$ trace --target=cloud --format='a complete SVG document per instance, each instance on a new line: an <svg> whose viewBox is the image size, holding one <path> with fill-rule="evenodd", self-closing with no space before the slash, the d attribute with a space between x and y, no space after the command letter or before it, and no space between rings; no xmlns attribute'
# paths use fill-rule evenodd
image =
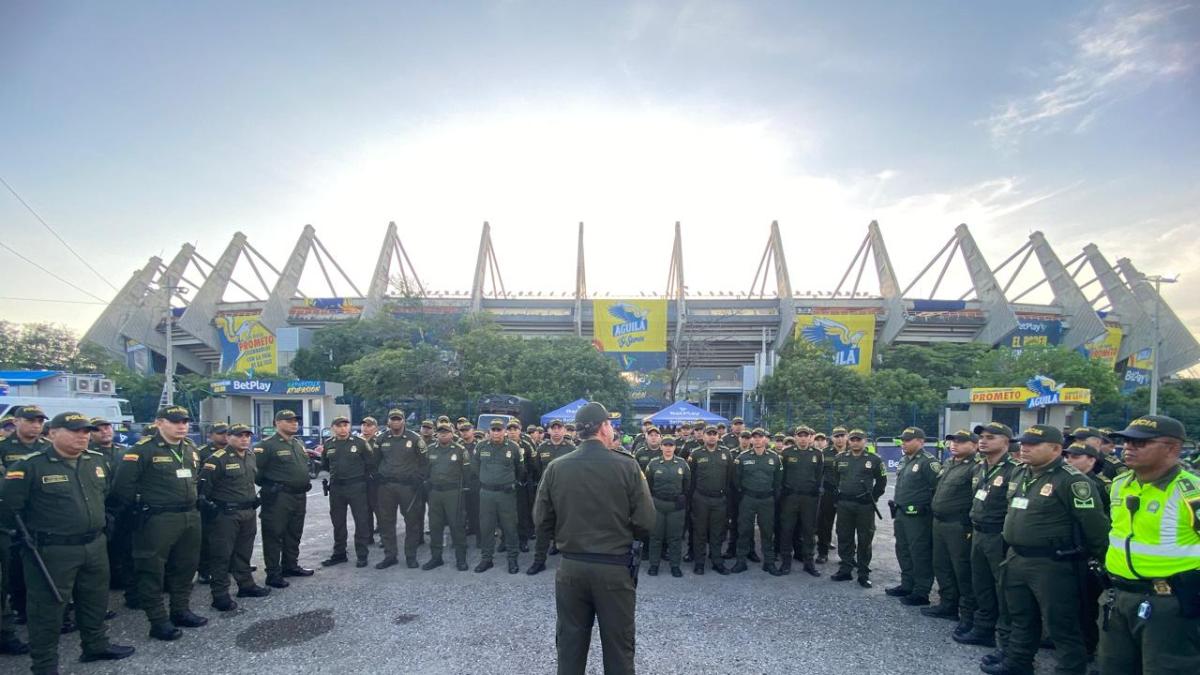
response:
<svg viewBox="0 0 1200 675"><path fill-rule="evenodd" d="M1195 41L1172 34L1175 15L1192 9L1186 5L1174 6L1139 4L1134 8L1121 4L1110 4L1099 10L1090 23L1076 32L1068 60L1053 67L1050 85L1036 93L1009 100L995 113L984 121L997 145L1011 147L1027 135L1068 129L1077 132L1086 130L1105 107L1139 92L1154 83L1176 77L1191 70L1197 62Z"/></svg>

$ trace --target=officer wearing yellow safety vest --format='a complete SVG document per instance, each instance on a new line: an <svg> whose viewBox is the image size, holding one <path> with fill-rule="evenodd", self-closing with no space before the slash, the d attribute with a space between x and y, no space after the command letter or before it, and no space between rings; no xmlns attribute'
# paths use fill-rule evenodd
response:
<svg viewBox="0 0 1200 675"><path fill-rule="evenodd" d="M1100 664L1104 673L1200 673L1200 478L1178 462L1185 435L1184 424L1170 417L1150 415L1133 420L1126 429L1114 435L1125 439L1124 460L1129 469L1112 482L1112 525L1105 565L1112 585L1104 609L1105 619L1100 645Z"/></svg>

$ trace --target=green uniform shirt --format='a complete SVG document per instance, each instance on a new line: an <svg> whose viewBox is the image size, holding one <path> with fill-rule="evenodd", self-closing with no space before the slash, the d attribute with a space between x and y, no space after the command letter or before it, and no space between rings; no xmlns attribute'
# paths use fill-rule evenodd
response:
<svg viewBox="0 0 1200 675"><path fill-rule="evenodd" d="M712 496L718 493L723 493L733 485L733 457L728 449L718 446L710 451L702 446L688 457L687 460L692 469L693 483L693 489L699 491L706 496Z"/></svg>
<svg viewBox="0 0 1200 675"><path fill-rule="evenodd" d="M783 466L778 455L773 450L765 450L760 454L752 450L744 451L734 459L735 473L735 483L739 491L745 492L764 493L774 494L781 486L783 475Z"/></svg>
<svg viewBox="0 0 1200 675"><path fill-rule="evenodd" d="M525 480L525 472L521 448L511 441L506 439L497 444L487 441L480 443L477 447L476 457L478 465L478 475L481 484L485 486L502 487Z"/></svg>
<svg viewBox="0 0 1200 675"><path fill-rule="evenodd" d="M253 449L257 466L257 479L260 484L275 483L294 489L303 488L309 484L307 453L300 439L294 436L286 440L277 433L254 445Z"/></svg>
<svg viewBox="0 0 1200 675"><path fill-rule="evenodd" d="M115 475L118 463L128 447L117 443L113 443L107 446L103 446L96 444L89 445L89 451L98 453L103 456L107 470L110 484Z"/></svg>
<svg viewBox="0 0 1200 675"><path fill-rule="evenodd" d="M650 448L647 444L636 451L634 456L644 472L647 468L649 463L654 459L662 456L661 445L657 448Z"/></svg>
<svg viewBox="0 0 1200 675"><path fill-rule="evenodd" d="M257 466L252 451L248 450L243 454L230 447L214 451L202 464L200 488L203 495L214 502L245 504L256 500L256 480Z"/></svg>
<svg viewBox="0 0 1200 675"><path fill-rule="evenodd" d="M678 446L677 453L681 455L683 458L688 459L692 453L704 449L704 444L702 440L690 439Z"/></svg>
<svg viewBox="0 0 1200 675"><path fill-rule="evenodd" d="M154 507L169 507L194 506L197 496L197 481L200 466L198 448L187 438L172 446L157 434L143 439L126 451L117 470L112 489L115 496L122 504L133 504L139 494L143 504Z"/></svg>
<svg viewBox="0 0 1200 675"><path fill-rule="evenodd" d="M836 463L839 452L833 445L830 445L821 451L823 461L822 482L827 489L836 489L837 485Z"/></svg>
<svg viewBox="0 0 1200 675"><path fill-rule="evenodd" d="M29 531L64 536L91 534L105 528L105 501L108 490L108 476L103 456L87 450L73 461L64 459L51 447L13 463L7 470L0 493L0 520L6 528L15 529L13 514L20 514Z"/></svg>
<svg viewBox="0 0 1200 675"><path fill-rule="evenodd" d="M974 491L973 482L978 455L973 454L962 459L952 458L942 467L932 501L933 514L940 516L966 519L971 509Z"/></svg>
<svg viewBox="0 0 1200 675"><path fill-rule="evenodd" d="M732 450L739 448L740 444L740 438L739 434L729 432L720 438L719 443L722 446Z"/></svg>
<svg viewBox="0 0 1200 675"><path fill-rule="evenodd" d="M1070 550L1075 546L1073 530L1077 524L1081 529L1084 549L1094 558L1103 559L1108 542L1107 535L1110 524L1095 493L1092 481L1060 457L1036 471L1026 465L1018 469L1009 485L1009 506L1003 529L1004 540L1011 546L1037 547L1058 550Z"/></svg>
<svg viewBox="0 0 1200 675"><path fill-rule="evenodd" d="M687 493L691 479L691 470L686 460L674 455L670 461L660 455L649 460L645 473L651 494L656 499L671 501Z"/></svg>
<svg viewBox="0 0 1200 675"><path fill-rule="evenodd" d="M19 440L15 432L7 438L0 442L0 461L6 467L30 454L47 450L52 447L48 440L39 436L32 444L26 445Z"/></svg>
<svg viewBox="0 0 1200 675"><path fill-rule="evenodd" d="M362 479L374 473L376 465L374 454L366 441L357 437L351 436L343 440L331 439L323 444L322 461L322 468L329 472L331 480L340 480Z"/></svg>
<svg viewBox="0 0 1200 675"><path fill-rule="evenodd" d="M941 464L929 453L922 449L910 456L904 455L896 472L894 500L902 512L927 512L931 504L941 468Z"/></svg>
<svg viewBox="0 0 1200 675"><path fill-rule="evenodd" d="M802 450L795 447L791 447L783 452L782 459L784 476L782 485L785 490L794 493L817 494L820 488L823 476L824 462L821 451L811 448Z"/></svg>
<svg viewBox="0 0 1200 675"><path fill-rule="evenodd" d="M887 479L884 462L878 455L865 451L857 455L847 450L837 456L835 464L836 485L841 496L854 499L875 501L885 491Z"/></svg>
<svg viewBox="0 0 1200 675"><path fill-rule="evenodd" d="M445 445L436 442L427 448L427 457L429 465L429 478L435 488L442 489L464 485L471 468L470 454L464 447L453 441Z"/></svg>
<svg viewBox="0 0 1200 675"><path fill-rule="evenodd" d="M200 460L202 462L208 459L212 454L218 450L222 450L227 448L228 444L220 446L213 443L207 443L199 447Z"/></svg>
<svg viewBox="0 0 1200 675"><path fill-rule="evenodd" d="M994 528L1003 525L1008 508L1008 485L1019 464L1005 451L994 466L989 466L985 460L981 460L973 467L971 480L973 491L970 517L974 525Z"/></svg>
<svg viewBox="0 0 1200 675"><path fill-rule="evenodd" d="M1111 481L1115 477L1126 470L1125 464L1115 456L1107 453L1101 452L1100 462L1102 474Z"/></svg>
<svg viewBox="0 0 1200 675"><path fill-rule="evenodd" d="M549 440L543 441L539 446L537 450L538 462L543 473L550 463L566 454L575 450L575 446L571 444L564 439L562 443L556 444Z"/></svg>
<svg viewBox="0 0 1200 675"><path fill-rule="evenodd" d="M379 475L387 478L411 480L423 480L427 474L428 466L426 455L426 445L419 435L406 429L398 434L393 434L389 429L376 438L374 445L379 457Z"/></svg>

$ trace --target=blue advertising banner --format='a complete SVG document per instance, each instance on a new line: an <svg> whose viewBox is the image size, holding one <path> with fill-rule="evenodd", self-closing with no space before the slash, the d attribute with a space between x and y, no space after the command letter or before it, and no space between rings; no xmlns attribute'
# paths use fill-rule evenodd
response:
<svg viewBox="0 0 1200 675"><path fill-rule="evenodd" d="M1060 344L1063 332L1061 320L1023 318L1019 318L1018 327L1007 335L1001 342L1000 346L1007 346L1019 353L1027 346L1050 346Z"/></svg>
<svg viewBox="0 0 1200 675"><path fill-rule="evenodd" d="M223 380L212 383L211 390L213 394L240 395L324 395L324 382L311 380Z"/></svg>

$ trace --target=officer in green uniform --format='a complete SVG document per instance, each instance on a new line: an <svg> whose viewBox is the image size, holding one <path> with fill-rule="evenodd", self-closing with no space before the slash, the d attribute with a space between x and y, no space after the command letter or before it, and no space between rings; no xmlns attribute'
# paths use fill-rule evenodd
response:
<svg viewBox="0 0 1200 675"><path fill-rule="evenodd" d="M575 414L582 442L578 450L550 464L543 475L535 505L535 522L552 531L564 557L556 576L556 640L559 675L584 674L593 626L598 619L605 673L634 673L636 569L631 559L633 541L655 526L656 512L646 479L635 461L625 453L610 450L614 432L605 407L598 403L588 403Z"/></svg>
<svg viewBox="0 0 1200 675"><path fill-rule="evenodd" d="M665 540L672 577L682 577L681 565L682 559L681 547L688 492L691 479L691 470L686 461L675 455L675 440L669 437L661 441L661 454L650 459L644 472L646 476L656 513L655 526L649 537L649 575L657 576ZM655 436L659 435L655 427Z"/></svg>
<svg viewBox="0 0 1200 675"><path fill-rule="evenodd" d="M374 452L364 440L350 435L350 419L340 415L332 421L331 430L334 437L323 444L322 469L329 473L329 499L334 541L332 555L321 563L325 567L347 562L347 535L346 517L348 508L354 520L354 545L356 556L356 567L363 568L368 564L370 538L369 507L367 488L368 477L376 471L377 461Z"/></svg>
<svg viewBox="0 0 1200 675"><path fill-rule="evenodd" d="M238 585L237 597L266 597L271 589L257 585L252 577L250 560L257 531L256 516L257 501L256 488L256 462L250 449L251 429L245 424L235 424L226 429L227 445L212 452L201 467L199 485L202 507L208 514L206 529L209 538L208 565L213 608L223 612L234 611L239 605L229 597L230 574Z"/></svg>
<svg viewBox="0 0 1200 675"><path fill-rule="evenodd" d="M573 445L579 445L575 437L576 431L576 425L573 423L567 423L565 426L565 437L567 441Z"/></svg>
<svg viewBox="0 0 1200 675"><path fill-rule="evenodd" d="M107 609L108 561L106 552L104 503L109 484L104 455L86 450L93 427L88 418L76 412L64 412L51 419L50 445L8 466L0 499L0 521L7 530L15 529L18 514L23 520L62 599L73 601L80 632L83 662L123 659L135 653L133 647L110 644L104 622ZM59 636L65 605L56 598L32 555L24 550L23 559L28 587L28 624L33 673L57 673Z"/></svg>
<svg viewBox="0 0 1200 675"><path fill-rule="evenodd" d="M260 486L262 545L268 585L277 588L286 588L290 583L283 577L306 577L313 575L313 570L300 567L298 562L299 550L307 507L307 493L311 486L308 471L308 457L302 442L295 435L299 427L299 419L292 410L279 410L274 417L276 433L254 445L256 464L256 481Z"/></svg>
<svg viewBox="0 0 1200 675"><path fill-rule="evenodd" d="M1117 437L1124 439L1124 460L1130 471L1118 476L1112 486L1112 524L1105 564L1112 587L1106 606L1106 626L1101 635L1099 663L1104 673L1200 673L1200 476L1178 462L1186 436L1183 424L1174 418L1156 415L1136 418Z"/></svg>
<svg viewBox="0 0 1200 675"><path fill-rule="evenodd" d="M902 604L916 606L929 605L928 596L933 583L932 544L932 512L931 505L941 467L940 461L924 450L926 435L919 427L907 427L900 435L903 456L897 469L894 499L889 505L894 511L895 550L901 573L900 585L884 590L887 595L899 597ZM942 612L956 611L955 607L941 608Z"/></svg>
<svg viewBox="0 0 1200 675"><path fill-rule="evenodd" d="M691 427L691 434L688 440L685 441L679 450L684 459L688 459L693 451L697 450L707 445L707 440L704 436L706 425L702 422L697 420Z"/></svg>
<svg viewBox="0 0 1200 675"><path fill-rule="evenodd" d="M374 537L379 531L377 514L379 510L378 493L379 483L376 473L368 474L367 485L370 529L371 535L369 543L373 545L375 541ZM359 437L363 439L371 449L374 454L379 457L375 447L375 440L378 433L378 421L373 417L369 416L363 418L360 428Z"/></svg>
<svg viewBox="0 0 1200 675"><path fill-rule="evenodd" d="M448 422L437 425L434 444L427 448L430 477L428 486L431 559L420 568L427 571L443 566L444 529L449 527L456 558L456 567L459 572L468 570L463 502L463 488L472 468L470 456L464 447L454 441L454 429Z"/></svg>
<svg viewBox="0 0 1200 675"><path fill-rule="evenodd" d="M733 486L733 456L729 450L720 446L715 432L705 436L705 443L686 458L692 470L691 505L692 537L691 541L694 563L694 574L704 575L706 549L713 570L722 575L729 574L721 559L721 548L726 532L726 515L728 494Z"/></svg>
<svg viewBox="0 0 1200 675"><path fill-rule="evenodd" d="M728 543L721 557L725 559L734 559L737 555L737 543L739 536L738 510L740 498L735 490L729 489L727 497L727 513ZM738 443L730 451L730 456L735 458L742 453L750 450L752 435L750 429L745 429L743 424L743 428L739 435ZM758 557L752 557L752 561L759 562ZM752 550L751 555L755 555Z"/></svg>
<svg viewBox="0 0 1200 675"><path fill-rule="evenodd" d="M512 442L521 449L522 460L526 473L526 477L516 485L516 494L518 514L518 544L520 552L529 552L528 541L533 535L532 507L538 475L536 451L527 438L522 435L520 421L515 418L508 422L506 428L508 440Z"/></svg>
<svg viewBox="0 0 1200 675"><path fill-rule="evenodd" d="M549 428L549 437L537 448L537 459L542 475L551 463L575 450L575 446L568 442L564 435L565 429L562 420L556 419L551 421ZM553 532L546 528L535 527L536 537L533 562L525 573L532 575L544 571L548 553L555 556L558 552L556 544L552 543ZM654 438L660 436L654 427Z"/></svg>
<svg viewBox="0 0 1200 675"><path fill-rule="evenodd" d="M1111 482L1103 474L1099 465L1101 453L1097 448L1080 442L1075 442L1065 448L1063 453L1064 459L1092 481L1094 489L1101 503L1105 516L1110 516L1110 504ZM1087 574L1083 604L1082 627L1085 646L1090 661L1095 654L1099 641L1099 598L1104 589L1096 574Z"/></svg>
<svg viewBox="0 0 1200 675"><path fill-rule="evenodd" d="M1112 453L1113 444L1104 442L1109 439L1096 427L1085 426L1074 429L1073 439L1096 449L1102 453L1100 460L1103 475L1111 480L1126 469L1125 464ZM1110 452L1104 454L1103 450L1107 444Z"/></svg>
<svg viewBox="0 0 1200 675"><path fill-rule="evenodd" d="M105 466L109 473L110 481L127 446L115 442L115 433L111 422L101 417L92 417L91 424L97 428L90 435L89 451L95 452L104 456Z"/></svg>
<svg viewBox="0 0 1200 675"><path fill-rule="evenodd" d="M793 547L797 530L799 530L800 545L799 554L804 570L812 576L816 577L821 575L814 565L814 552L822 475L824 466L822 452L810 446L813 430L806 426L798 426L794 432L795 445L785 450L782 456L783 474L780 515L781 519L780 538L781 573L786 574L790 573L793 556Z"/></svg>
<svg viewBox="0 0 1200 675"><path fill-rule="evenodd" d="M0 415L0 441L6 439L14 433L16 424L14 415L9 414Z"/></svg>
<svg viewBox="0 0 1200 675"><path fill-rule="evenodd" d="M492 567L495 550L495 531L499 524L508 558L508 572L514 574L519 571L517 539L517 503L515 491L518 484L525 479L525 469L520 446L504 437L504 424L499 420L492 420L487 441L477 446L476 459L481 490L480 499L481 537L481 562L475 567L475 572L484 572Z"/></svg>
<svg viewBox="0 0 1200 675"><path fill-rule="evenodd" d="M857 428L849 432L847 450L838 455L834 467L838 493L836 522L837 526L838 552L840 561L838 572L829 578L833 581L846 581L852 578L851 570L858 569L858 584L870 589L870 564L872 557L872 542L875 531L876 501L885 491L887 479L883 461L876 455L865 451L865 432Z"/></svg>
<svg viewBox="0 0 1200 675"><path fill-rule="evenodd" d="M41 435L47 416L37 405L26 405L13 410L15 425L13 433L0 442L0 463L7 467L29 454L50 449L50 443ZM0 588L0 618L0 623L11 618L8 610L15 611L19 618L26 615L26 599L24 575L19 546L12 546L10 534L0 529L0 565L2 569L3 584ZM7 606L11 598L11 607ZM0 633L4 632L0 626Z"/></svg>
<svg viewBox="0 0 1200 675"><path fill-rule="evenodd" d="M650 426L644 434L644 440L642 444L634 453L634 457L638 462L641 469L645 471L648 465L651 460L661 456L661 444L663 439L660 430L654 426ZM674 445L674 439L672 439L672 445Z"/></svg>
<svg viewBox="0 0 1200 675"><path fill-rule="evenodd" d="M996 633L999 633L1002 647L1007 640L1008 628L1007 614L1002 610L1003 590L999 585L1001 568L1006 548L1001 535L1007 509L1007 489L1013 473L1018 465L1008 451L1013 434L1009 427L998 422L975 426L973 432L979 437L978 448L982 458L973 469L972 482L973 496L969 515L972 525L971 548L971 585L976 601L976 609L972 621L972 629L964 634L955 633L952 637L958 643L992 647L996 646ZM994 661L1002 658L1002 654L996 651L989 660Z"/></svg>
<svg viewBox="0 0 1200 675"><path fill-rule="evenodd" d="M638 452L648 441L646 437L648 432L654 425L650 418L644 418L641 423L641 430L634 438L630 445L630 449L636 456Z"/></svg>
<svg viewBox="0 0 1200 675"><path fill-rule="evenodd" d="M419 430L420 437L427 447L434 442L434 433L435 425L433 420L427 419L422 421Z"/></svg>
<svg viewBox="0 0 1200 675"><path fill-rule="evenodd" d="M1020 438L1023 465L1014 475L1009 485L1009 506L1002 534L1009 547L1004 564L1002 583L1011 630L1000 662L982 664L981 669L988 673L1032 673L1034 658L1042 638L1043 628L1054 644L1058 673L1085 673L1087 657L1080 628L1081 590L1088 558L1101 559L1107 547L1108 522L1090 480L1062 459L1063 433L1051 425L1035 425L1028 427Z"/></svg>
<svg viewBox="0 0 1200 675"><path fill-rule="evenodd" d="M741 417L734 417L731 422L730 431L720 438L720 443L725 447L731 450L739 449L741 435L743 431L747 431L744 424L744 419Z"/></svg>
<svg viewBox="0 0 1200 675"><path fill-rule="evenodd" d="M977 607L972 585L971 568L971 543L972 529L970 515L974 492L973 479L977 462L978 436L970 431L963 429L945 437L951 444L951 456L941 469L932 501L933 524L932 541L933 571L938 583L940 601L937 606L922 608L922 615L959 621L953 633L964 636L972 630Z"/></svg>
<svg viewBox="0 0 1200 675"><path fill-rule="evenodd" d="M208 435L208 442L198 448L201 464L216 451L226 448L228 444L228 425L222 421L211 425ZM209 545L208 524L211 516L207 513L201 513L201 549L197 574L198 581L203 584L209 583L210 577L208 566L209 557L208 553Z"/></svg>
<svg viewBox="0 0 1200 675"><path fill-rule="evenodd" d="M385 559L376 565L376 569L385 569L399 563L396 528L398 511L404 522L404 552L407 568L414 569L418 567L416 554L420 539L423 535L425 506L421 488L428 475L428 464L425 444L419 435L405 428L405 415L403 410L393 409L388 413L388 429L377 438L375 445L379 455L379 523L385 550Z"/></svg>
<svg viewBox="0 0 1200 675"><path fill-rule="evenodd" d="M828 560L828 554L832 547L834 525L837 509L837 490L836 457L847 449L846 427L837 426L831 432L832 444L822 449L823 463L822 482L817 524L817 564L825 564Z"/></svg>
<svg viewBox="0 0 1200 675"><path fill-rule="evenodd" d="M466 536L476 536L476 548L479 546L479 489L477 472L471 471L467 477L464 492L466 519ZM458 423L459 444L463 446L474 466L476 456L476 448L477 444L475 432L471 424L465 420ZM569 445L571 450L575 448L564 440L559 442Z"/></svg>
<svg viewBox="0 0 1200 675"><path fill-rule="evenodd" d="M739 516L738 558L731 572L740 573L748 569L746 561L754 546L754 532L756 519L760 531L763 553L763 570L776 577L782 574L775 564L774 532L775 510L775 500L781 489L783 474L783 468L778 454L767 448L766 431L757 427L752 433L752 448L734 458L734 484L740 497ZM706 430L706 435L716 435L717 431L713 426Z"/></svg>
<svg viewBox="0 0 1200 675"><path fill-rule="evenodd" d="M162 640L173 640L181 637L180 627L201 627L208 621L190 611L190 599L200 551L200 516L197 510L197 480L200 467L198 449L186 436L190 419L188 410L180 406L169 406L159 410L156 420L157 433L142 439L124 454L113 483L113 495L120 504L132 507L139 516L132 541L137 604L145 612L150 625L150 637ZM164 591L169 595L170 615L163 607L162 596Z"/></svg>
<svg viewBox="0 0 1200 675"><path fill-rule="evenodd" d="M108 527L106 531L110 573L110 588L124 590L131 584L132 570L131 537L132 531L128 524L128 519L122 519L120 509L110 508L107 514ZM93 417L90 422L97 428L92 434L88 450L101 454L104 458L107 475L110 485L115 474L122 456L127 448L123 445L114 441L114 432L111 422L100 417Z"/></svg>

